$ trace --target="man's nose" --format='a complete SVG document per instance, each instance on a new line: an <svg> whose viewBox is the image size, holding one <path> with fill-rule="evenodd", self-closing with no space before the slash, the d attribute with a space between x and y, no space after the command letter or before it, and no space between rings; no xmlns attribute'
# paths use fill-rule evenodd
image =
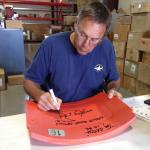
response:
<svg viewBox="0 0 150 150"><path fill-rule="evenodd" d="M84 41L84 43L82 43L86 46L89 46L90 42L90 39L87 37Z"/></svg>

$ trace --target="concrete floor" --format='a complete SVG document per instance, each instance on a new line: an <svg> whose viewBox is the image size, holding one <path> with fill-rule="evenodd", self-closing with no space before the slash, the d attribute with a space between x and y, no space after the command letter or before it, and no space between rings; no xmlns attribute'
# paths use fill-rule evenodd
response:
<svg viewBox="0 0 150 150"><path fill-rule="evenodd" d="M0 116L4 116L13 115L21 113L24 113L25 111L25 102L27 95L25 93L22 85L18 85L14 86L9 86L8 85L7 90L3 91L0 91Z"/></svg>

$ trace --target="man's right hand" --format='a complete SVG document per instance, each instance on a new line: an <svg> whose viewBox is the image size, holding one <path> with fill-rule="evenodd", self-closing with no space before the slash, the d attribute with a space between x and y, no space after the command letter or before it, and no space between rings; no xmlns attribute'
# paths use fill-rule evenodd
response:
<svg viewBox="0 0 150 150"><path fill-rule="evenodd" d="M45 93L41 95L38 101L38 106L41 110L45 111L52 110L59 110L62 102L62 100L57 97L56 98L57 103L54 101L50 93L49 92L45 92Z"/></svg>
<svg viewBox="0 0 150 150"><path fill-rule="evenodd" d="M54 101L50 93L48 92L43 91L40 86L40 85L30 80L26 79L24 81L24 88L25 90L28 94L29 95L37 102L38 102L38 107L43 110L45 111L52 110L59 110L60 108L60 106L62 102L62 100L56 97L56 101L58 102L55 102L55 99Z"/></svg>

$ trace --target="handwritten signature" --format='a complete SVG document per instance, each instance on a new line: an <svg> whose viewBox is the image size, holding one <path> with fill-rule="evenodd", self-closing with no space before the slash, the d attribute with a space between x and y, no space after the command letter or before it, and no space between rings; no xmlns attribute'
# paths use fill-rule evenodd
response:
<svg viewBox="0 0 150 150"><path fill-rule="evenodd" d="M103 123L101 126L99 125L91 127L85 128L86 132L84 132L88 135L86 136L91 136L89 135L94 134L102 132L106 130L108 130L114 127L111 123Z"/></svg>

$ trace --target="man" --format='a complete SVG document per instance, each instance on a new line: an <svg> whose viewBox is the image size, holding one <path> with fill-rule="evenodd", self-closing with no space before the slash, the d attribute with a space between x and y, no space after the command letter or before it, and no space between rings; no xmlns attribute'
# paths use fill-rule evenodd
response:
<svg viewBox="0 0 150 150"><path fill-rule="evenodd" d="M93 2L85 7L80 11L75 24L75 32L65 32L52 35L43 41L34 59L32 64L29 68L26 74L24 83L24 87L26 91L32 98L38 102L39 108L45 111L53 109L54 110L60 109L61 102L69 102L81 100L88 97L95 95L99 92L103 91L103 86L106 82L108 93L108 98L112 98L114 96L121 98L121 94L115 90L119 87L119 78L115 63L115 55L113 47L109 40L106 38L104 36L109 26L110 20L110 13L106 7L102 3L98 2ZM48 93L49 89L53 89L57 99L57 104L54 100L49 92Z"/></svg>

